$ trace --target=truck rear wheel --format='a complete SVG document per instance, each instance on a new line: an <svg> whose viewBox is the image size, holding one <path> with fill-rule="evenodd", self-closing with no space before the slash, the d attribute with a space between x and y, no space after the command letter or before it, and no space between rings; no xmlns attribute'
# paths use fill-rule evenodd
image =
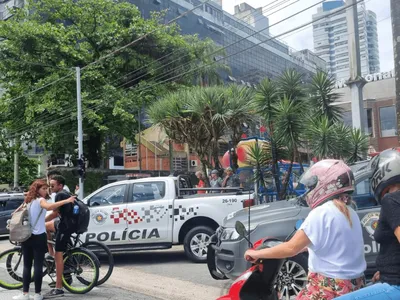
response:
<svg viewBox="0 0 400 300"><path fill-rule="evenodd" d="M210 241L211 236L213 235L215 231L209 227L203 226L198 226L190 230L186 235L183 242L184 246L185 253L188 258L194 262L199 263L205 263L207 260L207 251L208 245Z"/></svg>

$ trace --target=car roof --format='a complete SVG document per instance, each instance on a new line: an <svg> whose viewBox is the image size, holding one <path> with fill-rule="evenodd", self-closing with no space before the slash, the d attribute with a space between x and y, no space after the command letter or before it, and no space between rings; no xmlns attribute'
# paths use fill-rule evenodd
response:
<svg viewBox="0 0 400 300"><path fill-rule="evenodd" d="M123 180L110 183L106 185L105 186L109 187L117 185L125 184L138 183L157 182L167 180L177 180L177 177L169 176L165 177L149 177L137 179Z"/></svg>
<svg viewBox="0 0 400 300"><path fill-rule="evenodd" d="M0 193L0 200L4 200L5 198L9 199L16 198L24 198L24 194L19 192L14 192L16 193L10 192L2 192L4 193Z"/></svg>

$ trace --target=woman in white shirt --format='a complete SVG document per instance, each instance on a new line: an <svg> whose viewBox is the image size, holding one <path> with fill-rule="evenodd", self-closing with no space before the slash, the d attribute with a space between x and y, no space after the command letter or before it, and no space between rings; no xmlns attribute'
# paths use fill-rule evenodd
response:
<svg viewBox="0 0 400 300"><path fill-rule="evenodd" d="M29 216L33 227L31 237L26 241L22 243L23 259L24 266L23 271L23 293L12 298L15 300L29 300L29 287L31 280L31 271L33 263L34 265L34 275L35 291L34 300L42 300L41 290L43 274L42 273L45 254L47 251L47 238L45 224L45 218L46 214L44 210L54 210L63 205L74 202L76 197L74 196L66 200L51 204L46 201L49 199L48 190L48 184L43 180L36 180L31 185L26 195L24 203L29 205Z"/></svg>
<svg viewBox="0 0 400 300"><path fill-rule="evenodd" d="M321 299L329 300L359 289L365 285L364 272L366 268L366 263L364 255L364 244L361 225L357 214L351 207L351 200L349 195L354 191L354 177L352 171L342 160L323 160L312 166L300 179L300 183L305 185L308 190L306 201L312 210L292 239L275 247L261 250L246 250L245 259L253 262L259 259L279 259L295 256L307 246L309 254L308 266L309 270L307 286L298 294L296 300Z"/></svg>

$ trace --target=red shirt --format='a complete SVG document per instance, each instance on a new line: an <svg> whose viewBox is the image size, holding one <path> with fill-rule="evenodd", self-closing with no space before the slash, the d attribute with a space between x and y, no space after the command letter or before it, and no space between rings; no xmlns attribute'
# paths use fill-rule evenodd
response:
<svg viewBox="0 0 400 300"><path fill-rule="evenodd" d="M204 188L205 186L205 182L203 180L199 180L197 187L200 188ZM204 190L200 190L196 192L199 194L204 194L207 192Z"/></svg>

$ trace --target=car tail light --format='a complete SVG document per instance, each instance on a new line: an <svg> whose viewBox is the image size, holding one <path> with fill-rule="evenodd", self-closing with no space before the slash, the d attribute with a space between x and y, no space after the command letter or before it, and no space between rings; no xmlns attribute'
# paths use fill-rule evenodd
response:
<svg viewBox="0 0 400 300"><path fill-rule="evenodd" d="M243 208L254 206L254 199L246 199L248 200L243 200Z"/></svg>

